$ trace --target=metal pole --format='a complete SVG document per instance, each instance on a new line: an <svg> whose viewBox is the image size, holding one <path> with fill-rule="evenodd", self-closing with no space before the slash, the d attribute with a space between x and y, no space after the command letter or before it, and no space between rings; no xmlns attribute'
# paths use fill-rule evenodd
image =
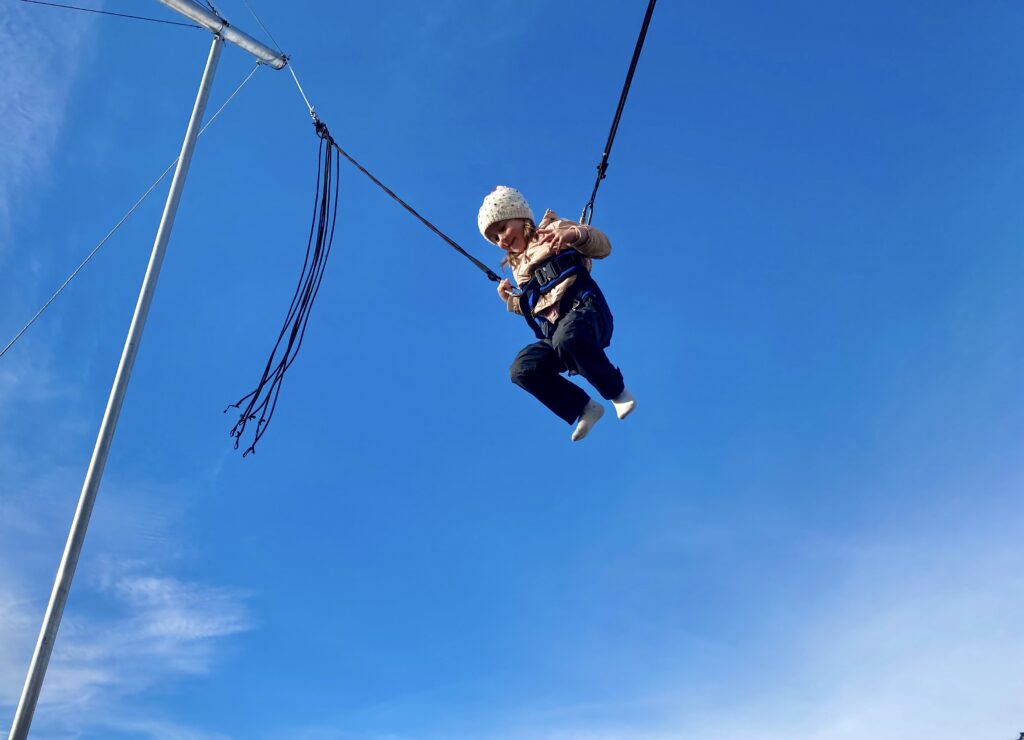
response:
<svg viewBox="0 0 1024 740"><path fill-rule="evenodd" d="M8 740L23 740L27 737L83 543L95 500L153 296L203 116L223 42L218 35L213 41L156 237L148 266L81 493L79 502L54 585Z"/></svg>
<svg viewBox="0 0 1024 740"><path fill-rule="evenodd" d="M159 0L164 4L220 36L227 42L235 44L241 48L275 69L281 69L285 67L288 61L287 57L254 39L250 36L231 25L224 19L190 0Z"/></svg>

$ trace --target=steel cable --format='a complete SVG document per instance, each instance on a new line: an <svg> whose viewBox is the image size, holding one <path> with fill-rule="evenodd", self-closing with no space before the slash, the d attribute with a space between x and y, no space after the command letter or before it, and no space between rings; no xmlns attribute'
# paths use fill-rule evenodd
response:
<svg viewBox="0 0 1024 740"><path fill-rule="evenodd" d="M87 256L43 305L15 335L0 352L1 359L26 332L42 314L60 295L85 266L90 262L104 245L138 208L176 165L179 158L175 158L162 173ZM198 135L202 135L255 73L263 63L257 63L253 69L202 127Z"/></svg>

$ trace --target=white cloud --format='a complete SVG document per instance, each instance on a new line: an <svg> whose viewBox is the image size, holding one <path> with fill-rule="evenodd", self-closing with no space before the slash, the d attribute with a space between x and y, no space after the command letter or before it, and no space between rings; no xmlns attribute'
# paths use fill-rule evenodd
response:
<svg viewBox="0 0 1024 740"><path fill-rule="evenodd" d="M1014 737L1024 729L1024 677L1018 669L1024 662L1024 573L1020 567L1020 546L998 538L998 527L986 527L958 543L946 532L911 545L873 547L861 553L851 588L809 635L804 650L799 693L791 692L787 703L794 704L798 698L815 699L814 708L790 718L775 718L779 729L765 737L805 737L820 740L843 740L870 737L880 740L917 737L941 740L970 737Z"/></svg>
<svg viewBox="0 0 1024 740"><path fill-rule="evenodd" d="M227 636L250 629L250 622L239 593L225 589L199 586L173 578L142 574L122 574L108 577L104 592L112 594L129 608L132 616L123 624L138 653L150 658L163 659L176 670L184 672L202 672L208 668L211 641L215 638ZM115 637L121 643L126 637L121 634Z"/></svg>
<svg viewBox="0 0 1024 740"><path fill-rule="evenodd" d="M848 539L806 545L805 557L836 564L827 583L808 581L804 587L777 597L770 586L747 605L752 632L764 633L773 643L746 655L731 647L714 652L722 664L701 675L695 664L708 666L707 655L689 662L682 656L676 673L656 682L629 663L602 662L614 691L572 704L537 704L483 710L477 698L432 696L422 703L396 699L396 712L359 714L359 725L375 729L353 730L351 713L313 727L287 729L288 737L376 739L399 717L403 726L390 738L494 738L504 740L844 740L957 740L989 738L1014 740L1024 727L1024 573L1020 540L1023 507L988 493L989 512L961 516L938 513L925 523L907 516ZM761 615L780 612L779 598L784 598L788 627L764 630ZM670 631L650 634L666 653L680 650Z"/></svg>
<svg viewBox="0 0 1024 740"><path fill-rule="evenodd" d="M165 723L159 712L143 712L155 690L179 678L205 675L213 671L229 637L254 628L242 591L200 582L170 572L190 557L171 536L177 516L172 503L182 496L154 494L138 487L125 494L114 481L103 490L103 516L90 526L90 558L81 563L48 670L33 725L33 738L78 737L85 731L100 736L117 733L149 738L179 737L203 739L219 737L198 729ZM81 470L39 471L42 466L23 461L22 467L2 465L5 455L0 453L0 654L0 708L0 726L13 715L42 619L56 563L61 553L81 481ZM162 554L159 564L152 560L154 551Z"/></svg>
<svg viewBox="0 0 1024 740"><path fill-rule="evenodd" d="M131 706L148 690L177 676L201 674L209 671L223 638L252 628L243 593L154 574L152 567L137 562L108 566L97 591L105 600L101 613L66 612L44 684L34 724L42 734L76 733L86 728L110 728L147 737L212 737L197 730L163 725L157 718L135 719ZM18 699L44 606L24 599L24 589L8 574L0 573L0 704L13 706ZM76 591L88 590L88 578L76 583Z"/></svg>
<svg viewBox="0 0 1024 740"><path fill-rule="evenodd" d="M4 255L11 234L12 216L31 194L31 190L45 175L64 119L66 107L81 57L92 37L94 21L85 14L57 11L21 3L5 3L0 8L0 44L6 60L4 83L0 88L0 135L4 144L0 149L0 258Z"/></svg>

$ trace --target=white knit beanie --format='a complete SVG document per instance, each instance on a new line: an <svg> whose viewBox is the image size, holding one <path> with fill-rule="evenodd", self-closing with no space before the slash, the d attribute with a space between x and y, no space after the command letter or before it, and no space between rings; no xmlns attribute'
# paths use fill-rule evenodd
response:
<svg viewBox="0 0 1024 740"><path fill-rule="evenodd" d="M509 219L518 218L528 219L534 223L534 215L523 195L516 189L505 186L497 186L495 190L488 194L485 198L478 213L478 229L486 240L486 231L492 224Z"/></svg>

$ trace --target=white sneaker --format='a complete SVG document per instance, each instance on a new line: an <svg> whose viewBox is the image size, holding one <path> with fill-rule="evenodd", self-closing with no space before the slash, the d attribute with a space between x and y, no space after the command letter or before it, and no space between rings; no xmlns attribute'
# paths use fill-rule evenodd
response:
<svg viewBox="0 0 1024 740"><path fill-rule="evenodd" d="M630 391L624 387L623 391L615 398L611 400L616 411L617 417L621 420L630 414L636 408L636 401Z"/></svg>
<svg viewBox="0 0 1024 740"><path fill-rule="evenodd" d="M604 407L589 399L580 416L576 427L572 434L572 441L576 442L584 438L605 412Z"/></svg>

